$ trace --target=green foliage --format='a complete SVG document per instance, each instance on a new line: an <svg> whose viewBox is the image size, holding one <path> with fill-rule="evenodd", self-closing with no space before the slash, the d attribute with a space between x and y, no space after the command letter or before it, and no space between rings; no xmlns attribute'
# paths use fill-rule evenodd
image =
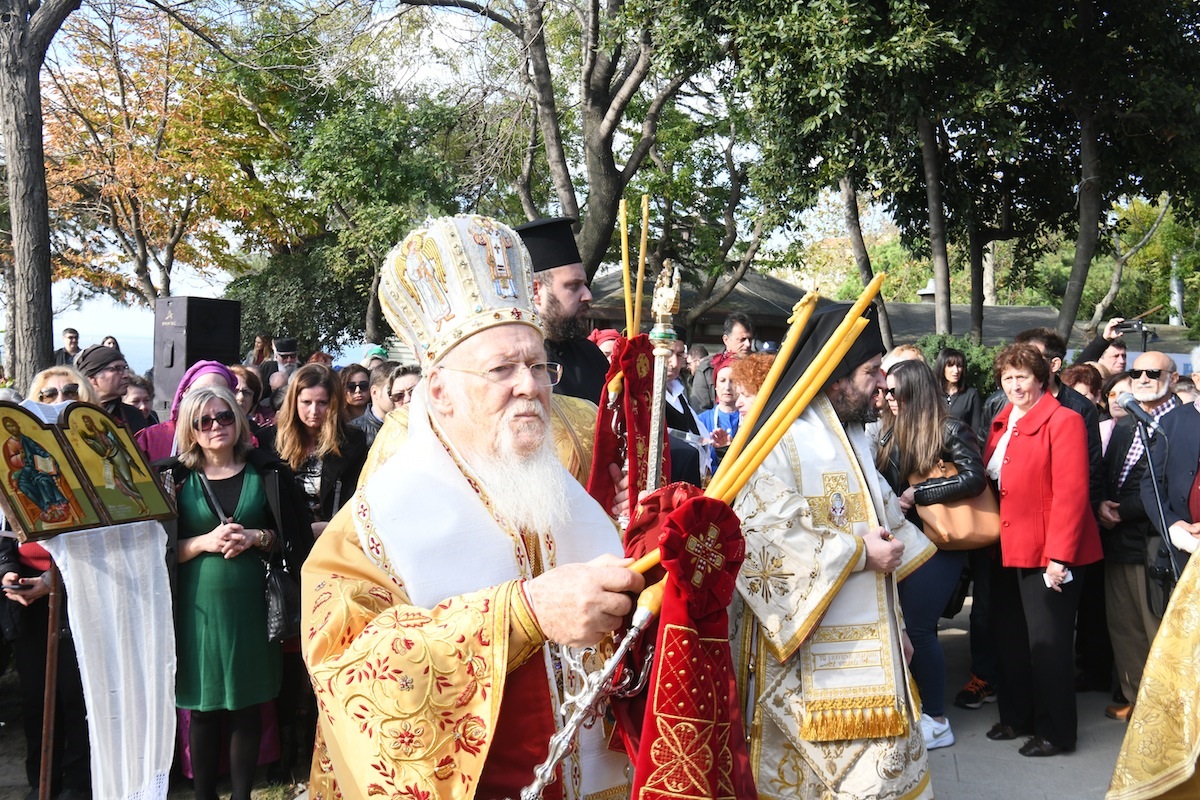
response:
<svg viewBox="0 0 1200 800"><path fill-rule="evenodd" d="M966 362L966 383L976 388L984 400L997 389L993 369L996 356L1005 346L999 345L990 347L977 344L969 338L943 334L925 334L914 343L922 352L931 367L935 364L939 352L947 347L959 350L964 353Z"/></svg>
<svg viewBox="0 0 1200 800"><path fill-rule="evenodd" d="M329 261L337 249L335 237L328 236L294 250L271 256L262 266L234 279L226 288L225 297L242 303L243 350L251 347L256 332L265 331L278 335L287 334L297 338L302 352L318 350L337 350L363 334L363 310L370 285L370 275L340 273L330 268Z"/></svg>

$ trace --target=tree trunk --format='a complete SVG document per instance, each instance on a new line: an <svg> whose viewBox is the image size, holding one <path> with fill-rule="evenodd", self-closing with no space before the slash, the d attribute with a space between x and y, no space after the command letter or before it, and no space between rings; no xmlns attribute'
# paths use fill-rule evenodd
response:
<svg viewBox="0 0 1200 800"><path fill-rule="evenodd" d="M985 249L983 261L983 306L998 306L998 298L996 290L995 269L995 243L991 241Z"/></svg>
<svg viewBox="0 0 1200 800"><path fill-rule="evenodd" d="M13 379L18 390L25 391L38 371L52 363L53 351L48 197L45 177L39 73L50 41L68 15L79 7L81 0L47 0L42 6L0 0L0 124L7 162L13 254L12 294L16 301L9 309L8 327L13 329Z"/></svg>
<svg viewBox="0 0 1200 800"><path fill-rule="evenodd" d="M381 306L378 295L381 278L382 266L378 260L376 263L364 321L364 336L367 341L379 344L384 342L386 335L383 330Z"/></svg>
<svg viewBox="0 0 1200 800"><path fill-rule="evenodd" d="M53 348L48 200L44 169L40 86L38 80L40 64L31 64L22 46L22 33L14 23L16 15L9 13L10 22L0 25L0 116L8 168L8 184L12 229L13 263L12 304L9 308L8 323L13 332L13 384L24 393L36 373L52 363Z"/></svg>
<svg viewBox="0 0 1200 800"><path fill-rule="evenodd" d="M7 323L5 327L3 343L4 350L3 357L4 378L9 378L13 377L14 367L15 339L15 327L12 316L17 304L17 299L15 295L13 262L10 256L2 256L5 292L5 302Z"/></svg>
<svg viewBox="0 0 1200 800"><path fill-rule="evenodd" d="M873 270L862 233L856 190L849 176L843 176L839 181L844 207L845 222L857 266L864 286L868 285L874 278ZM878 310L881 334L885 348L889 350L893 347L893 339L890 327L890 320L882 296L877 296L875 303Z"/></svg>
<svg viewBox="0 0 1200 800"><path fill-rule="evenodd" d="M572 180L560 129L554 88L544 34L545 29L543 15L544 3L539 0L528 5L528 18L523 30L528 54L529 76L537 102L537 119L546 154L548 167L563 214L575 218L579 217L579 207Z"/></svg>
<svg viewBox="0 0 1200 800"><path fill-rule="evenodd" d="M1092 338L1100 327L1100 323L1117 296L1121 287L1124 267L1128 261L1150 242L1163 221L1170 207L1172 196L1167 194L1161 205L1160 211L1155 220L1139 241L1126 251L1122 252L1119 233L1113 233L1115 258L1109 288L1104 297L1096 304L1092 317L1084 329L1087 336Z"/></svg>
<svg viewBox="0 0 1200 800"><path fill-rule="evenodd" d="M923 113L918 113L917 124L921 146L929 216L931 253L932 257L935 289L935 332L939 334L952 334L949 268L946 241L946 232L940 181L940 159L933 122Z"/></svg>
<svg viewBox="0 0 1200 800"><path fill-rule="evenodd" d="M984 293L985 254L989 243L975 224L969 226L969 252L971 289L970 296L970 337L977 344L982 344L982 336Z"/></svg>
<svg viewBox="0 0 1200 800"><path fill-rule="evenodd" d="M1101 205L1100 169L1100 146L1095 115L1089 112L1080 115L1081 179L1078 190L1078 230L1074 260L1056 327L1057 331L1069 345L1072 329L1081 305L1085 282L1098 242Z"/></svg>

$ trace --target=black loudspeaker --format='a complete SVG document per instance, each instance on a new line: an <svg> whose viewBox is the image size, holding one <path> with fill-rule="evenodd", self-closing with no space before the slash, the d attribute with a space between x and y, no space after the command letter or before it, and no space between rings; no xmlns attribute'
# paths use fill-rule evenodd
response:
<svg viewBox="0 0 1200 800"><path fill-rule="evenodd" d="M168 297L155 300L154 377L155 396L153 407L163 421L168 419L174 394L187 369L199 360L215 360L227 365L239 364L242 360L240 349L240 302L230 300L188 297Z"/></svg>

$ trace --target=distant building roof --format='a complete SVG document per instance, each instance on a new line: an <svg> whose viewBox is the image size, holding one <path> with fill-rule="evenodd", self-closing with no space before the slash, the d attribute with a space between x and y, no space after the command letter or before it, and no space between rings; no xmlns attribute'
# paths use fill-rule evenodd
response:
<svg viewBox="0 0 1200 800"><path fill-rule="evenodd" d="M793 306L804 296L806 289L780 279L750 270L725 300L702 316L698 341L717 340L710 332L723 323L726 316L735 311L747 314L755 325L760 339L778 339L784 331ZM989 345L1011 342L1017 333L1030 328L1057 326L1058 309L1041 306L985 306L982 343ZM935 330L935 306L931 303L908 303L888 302L886 306L895 344L910 343ZM620 272L612 272L594 280L592 286L593 300L587 316L605 327L624 328L624 291ZM1147 324L1153 335L1148 343L1149 349L1167 352L1188 353L1198 343L1187 340L1187 327ZM955 335L966 336L970 333L970 305L954 303L951 307L952 330ZM684 284L681 294L681 314L697 302L697 288ZM1087 342L1082 332L1085 321L1076 322L1069 348L1082 348ZM643 327L649 329L649 300L653 288L648 278L644 294ZM1129 349L1141 351L1141 336L1126 336Z"/></svg>

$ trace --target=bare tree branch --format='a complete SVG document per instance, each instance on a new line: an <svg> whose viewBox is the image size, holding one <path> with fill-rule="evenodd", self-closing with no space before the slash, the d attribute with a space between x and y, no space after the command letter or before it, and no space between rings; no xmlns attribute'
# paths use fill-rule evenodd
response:
<svg viewBox="0 0 1200 800"><path fill-rule="evenodd" d="M1157 217L1140 240L1124 253L1121 252L1119 234L1114 232L1114 250L1116 254L1109 289L1101 300L1095 305L1093 314L1085 329L1089 336L1094 335L1120 290L1124 267L1132 257L1149 243L1165 218L1172 201L1172 196L1166 193Z"/></svg>

